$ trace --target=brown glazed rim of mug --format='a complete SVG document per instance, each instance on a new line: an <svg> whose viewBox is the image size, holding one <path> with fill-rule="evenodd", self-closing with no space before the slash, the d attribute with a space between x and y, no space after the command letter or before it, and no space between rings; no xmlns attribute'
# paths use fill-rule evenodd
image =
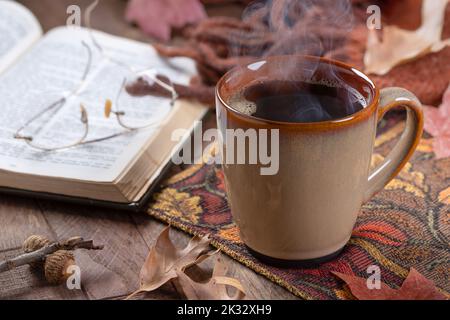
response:
<svg viewBox="0 0 450 320"><path fill-rule="evenodd" d="M222 105L235 116L245 122L253 123L258 125L291 129L322 130L338 128L353 125L368 118L376 112L380 97L380 93L377 87L367 75L355 68L345 63L338 61L320 57L305 55L295 55L291 56L285 55L278 55L255 60L254 62L241 66L235 67L226 73L218 82L216 88L216 96ZM368 101L368 105L364 108L348 116L327 121L304 123L284 122L264 119L241 113L230 106L223 97L222 90L224 83L231 75L240 70L260 61L266 61L287 59L290 58L314 60L321 62L334 65L352 72L362 82L368 85L373 91L372 101Z"/></svg>

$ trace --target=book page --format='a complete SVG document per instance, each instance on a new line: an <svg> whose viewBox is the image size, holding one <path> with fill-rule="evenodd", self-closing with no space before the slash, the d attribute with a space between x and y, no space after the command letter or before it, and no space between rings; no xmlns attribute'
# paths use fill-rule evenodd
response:
<svg viewBox="0 0 450 320"><path fill-rule="evenodd" d="M42 33L41 27L34 15L27 9L21 5L13 1L7 0L0 0L0 74L25 52L41 37Z"/></svg>
<svg viewBox="0 0 450 320"><path fill-rule="evenodd" d="M157 130L158 126L127 133L118 137L101 142L75 147L67 150L52 152L39 151L31 148L22 141L13 139L14 132L36 113L43 110L78 85L83 74L88 60L87 50L82 44L82 40L92 48L92 66L80 94L69 98L66 104L31 126L36 137L52 145L62 145L67 141L76 141L84 130L80 118L80 104L84 105L87 111L89 120L89 133L87 139L97 139L111 134L127 132L118 123L113 115L109 120L104 115L104 103L107 98L114 100L122 85L124 78L129 72L106 59L95 47L86 28L56 28L42 38L20 61L0 77L0 92L2 108L0 119L0 169L29 174L101 182L110 182L114 181ZM183 58L170 59L170 63L159 57L153 48L148 45L94 31L95 37L108 55L138 70L150 68L161 70L175 82L187 84L196 71L194 61ZM133 105L137 110L134 121L139 124L140 118L152 119L154 123L162 123L171 111L169 99L157 97L136 98Z"/></svg>

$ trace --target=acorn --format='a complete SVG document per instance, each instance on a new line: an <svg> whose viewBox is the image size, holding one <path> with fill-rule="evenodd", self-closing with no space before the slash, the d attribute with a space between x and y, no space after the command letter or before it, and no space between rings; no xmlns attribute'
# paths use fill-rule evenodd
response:
<svg viewBox="0 0 450 320"><path fill-rule="evenodd" d="M63 250L59 250L54 253L47 256L45 260L44 269L45 277L47 281L51 284L56 285L64 283L71 274L67 272L69 267L75 264L75 259L73 253L69 251Z"/></svg>
<svg viewBox="0 0 450 320"><path fill-rule="evenodd" d="M32 235L25 240L22 246L23 251L26 253L30 253L40 249L50 244L51 244L51 242L47 237L40 235ZM35 269L43 267L44 261L40 261L38 262L34 262L30 263L30 266Z"/></svg>

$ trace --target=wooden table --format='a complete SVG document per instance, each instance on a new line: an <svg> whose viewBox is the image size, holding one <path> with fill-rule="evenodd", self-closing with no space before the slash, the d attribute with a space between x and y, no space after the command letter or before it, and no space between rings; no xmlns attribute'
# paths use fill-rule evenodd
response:
<svg viewBox="0 0 450 320"><path fill-rule="evenodd" d="M81 268L82 290L69 290L64 286L49 286L39 274L33 274L27 266L18 268L13 271L0 274L0 299L120 299L125 297L137 288L139 272L150 248L165 225L146 215L81 206L9 196L0 195L0 261L20 253L22 242L31 234L43 234L54 240L79 235L105 245L105 249L97 252L77 252L77 263ZM245 288L249 299L296 299L289 292L224 255L224 262L229 265L230 275L240 280ZM109 0L101 2L93 17L93 27L114 34L144 41L150 41L144 34L124 22L123 15L126 2L121 0ZM67 6L78 3L83 10L92 2L88 0L19 0L32 10L39 20L45 31L57 26L65 24ZM140 299L179 299L183 297L170 282L157 291L136 297ZM239 8L231 6L209 8L210 14L238 14ZM172 238L178 245L185 245L191 237L176 230L172 230ZM213 116L208 122L213 122Z"/></svg>

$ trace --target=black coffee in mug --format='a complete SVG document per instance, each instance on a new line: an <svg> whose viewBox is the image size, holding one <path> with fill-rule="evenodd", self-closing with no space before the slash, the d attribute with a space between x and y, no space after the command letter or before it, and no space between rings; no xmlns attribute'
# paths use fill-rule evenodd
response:
<svg viewBox="0 0 450 320"><path fill-rule="evenodd" d="M234 220L239 229L240 238L257 258L261 258L266 262L286 266L311 266L335 258L348 242L362 205L370 199L397 175L411 157L421 137L423 124L423 116L420 103L412 93L400 88L387 88L380 91L366 75L350 66L318 57L295 55L267 57L260 61L237 67L225 75L218 83L216 92L217 124L225 143L220 144L227 197ZM404 132L392 150L376 168L369 170L372 161L377 124L385 113L401 105L408 109ZM241 162L237 162L227 155L240 150ZM276 164L278 170L261 170L269 168L265 163Z"/></svg>
<svg viewBox="0 0 450 320"><path fill-rule="evenodd" d="M299 123L318 122L344 118L361 110L366 106L365 101L361 94L354 90L348 89L343 86L308 82L302 81L273 80L252 85L244 89L241 93L234 97L232 105L237 106L238 111L258 118L276 121Z"/></svg>

